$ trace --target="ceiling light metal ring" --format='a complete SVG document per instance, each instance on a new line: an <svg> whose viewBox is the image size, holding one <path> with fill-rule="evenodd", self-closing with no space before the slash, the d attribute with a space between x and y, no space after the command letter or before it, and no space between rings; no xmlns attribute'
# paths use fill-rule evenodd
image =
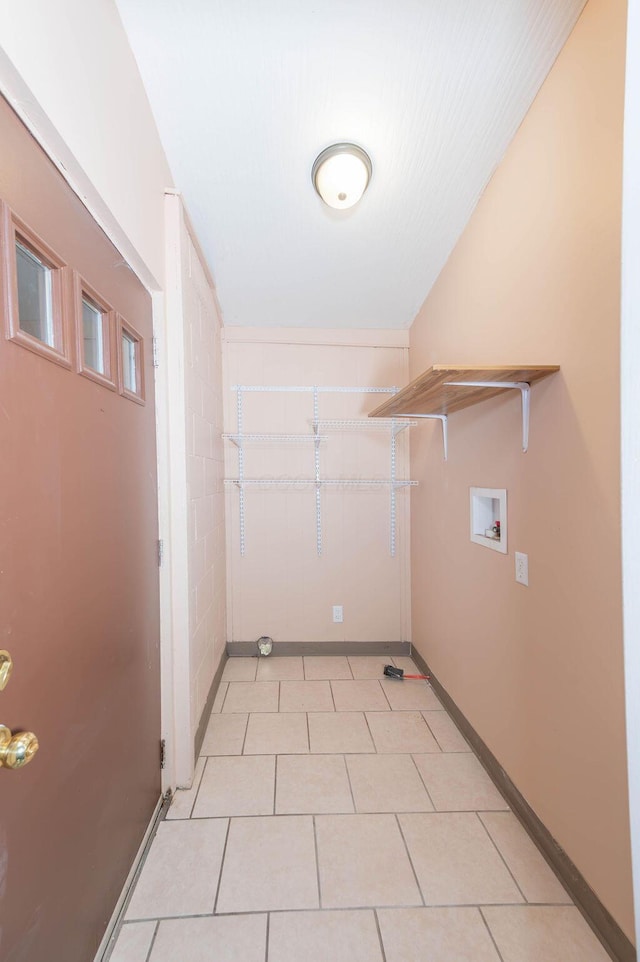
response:
<svg viewBox="0 0 640 962"><path fill-rule="evenodd" d="M332 207L339 209L346 209L356 204L367 188L372 176L372 164L369 156L364 149L353 143L344 142L331 145L323 150L317 157L313 165L311 174L313 186L323 201ZM336 184L335 180L328 184L323 181L323 168L331 162L340 157L348 158L356 161L356 180L355 184L351 182L341 190Z"/></svg>

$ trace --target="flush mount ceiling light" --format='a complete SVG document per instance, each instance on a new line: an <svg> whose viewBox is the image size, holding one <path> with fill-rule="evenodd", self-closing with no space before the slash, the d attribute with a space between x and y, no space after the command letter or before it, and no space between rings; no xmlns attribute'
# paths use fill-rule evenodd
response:
<svg viewBox="0 0 640 962"><path fill-rule="evenodd" d="M369 156L362 148L350 143L339 143L326 148L317 156L312 169L312 180L315 188L322 199L328 206L338 209L346 209L355 205L360 199L367 187L372 173L372 165Z"/></svg>

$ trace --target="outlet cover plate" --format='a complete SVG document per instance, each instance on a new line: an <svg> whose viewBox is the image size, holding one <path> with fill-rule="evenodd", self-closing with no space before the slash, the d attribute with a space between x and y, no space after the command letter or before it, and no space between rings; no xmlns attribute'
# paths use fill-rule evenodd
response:
<svg viewBox="0 0 640 962"><path fill-rule="evenodd" d="M528 586L528 555L520 552L515 552L515 578L517 582L525 586Z"/></svg>
<svg viewBox="0 0 640 962"><path fill-rule="evenodd" d="M343 605L334 605L332 611L333 609L333 623L343 623Z"/></svg>

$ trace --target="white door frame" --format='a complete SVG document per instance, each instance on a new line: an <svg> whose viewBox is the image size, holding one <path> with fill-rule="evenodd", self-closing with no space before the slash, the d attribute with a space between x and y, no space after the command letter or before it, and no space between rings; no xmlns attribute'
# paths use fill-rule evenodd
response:
<svg viewBox="0 0 640 962"><path fill-rule="evenodd" d="M636 937L636 945L640 946L640 591L640 451L640 270L640 54L640 0L628 0L627 58L626 65L623 183L621 330L621 450L623 617L630 822Z"/></svg>
<svg viewBox="0 0 640 962"><path fill-rule="evenodd" d="M187 421L185 375L185 343L182 276L183 206L178 190L166 189L164 198L165 250L165 310L159 313L157 330L159 363L156 372L156 384L160 529L164 543L163 562L160 571L161 623L161 644L166 671L162 687L163 711L163 733L167 746L166 788L187 787L192 783L195 764L194 751L195 721L192 715L189 590L189 529L187 463Z"/></svg>

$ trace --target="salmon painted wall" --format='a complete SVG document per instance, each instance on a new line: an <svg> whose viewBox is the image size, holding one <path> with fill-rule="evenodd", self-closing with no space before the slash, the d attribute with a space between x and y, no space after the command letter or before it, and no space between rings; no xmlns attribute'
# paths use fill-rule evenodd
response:
<svg viewBox="0 0 640 962"><path fill-rule="evenodd" d="M397 641L409 640L408 561L408 488L398 492L397 552L394 558L390 552L390 489L385 486L322 487L322 555L317 554L315 485L264 486L245 489L245 555L240 554L239 494L236 486L227 486L229 641L254 641L264 633L278 642ZM391 387L407 382L407 332L264 330L228 328L224 329L226 383L224 395L225 429L229 434L238 431L235 385ZM249 478L315 478L314 447L312 440L313 398L312 393L246 392L242 401L244 434L307 434L309 442L256 442L244 444L244 477ZM321 426L320 473L322 478L381 479L390 477L390 431L369 426L359 429ZM319 419L362 419L388 395L322 392L319 396ZM239 477L238 448L226 441L227 478ZM405 436L398 436L398 477L408 477L408 448ZM332 605L343 605L344 623L332 621Z"/></svg>
<svg viewBox="0 0 640 962"><path fill-rule="evenodd" d="M425 424L412 434L412 473L422 484L412 492L412 615L415 646L627 935L634 939L627 793L621 620L619 382L621 176L626 4L621 0L590 0L411 330L410 366L412 378L432 364L561 364L561 372L533 387L529 453L521 454L520 398L517 392L452 415L449 422L449 461L443 464L439 426ZM508 555L499 554L469 541L469 486L508 489ZM529 555L529 588L514 582L515 550Z"/></svg>
<svg viewBox="0 0 640 962"><path fill-rule="evenodd" d="M0 15L0 88L25 118L44 134L55 161L64 163L64 172L111 234L119 228L131 242L131 251L121 251L141 273L143 264L158 284L162 284L164 259L164 190L173 182L139 72L115 3L110 0L59 0L54 4L41 0L31 0L27 3L3 3ZM135 262L138 253L141 264Z"/></svg>

